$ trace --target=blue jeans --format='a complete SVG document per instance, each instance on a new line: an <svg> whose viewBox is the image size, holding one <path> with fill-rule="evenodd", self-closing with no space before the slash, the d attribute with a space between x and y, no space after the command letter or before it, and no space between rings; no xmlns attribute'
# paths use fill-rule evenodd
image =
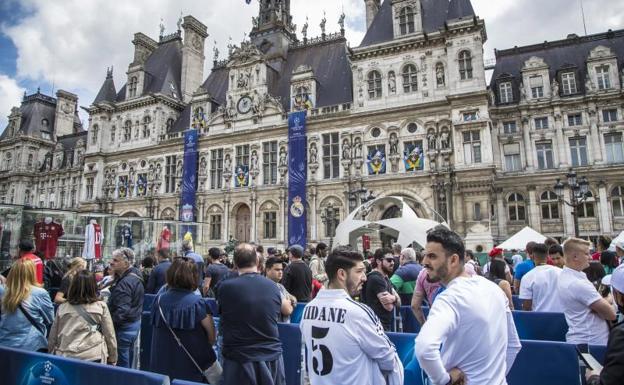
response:
<svg viewBox="0 0 624 385"><path fill-rule="evenodd" d="M128 368L130 367L130 354L139 332L141 324L141 319L136 321L116 328L117 349L118 357L117 366Z"/></svg>

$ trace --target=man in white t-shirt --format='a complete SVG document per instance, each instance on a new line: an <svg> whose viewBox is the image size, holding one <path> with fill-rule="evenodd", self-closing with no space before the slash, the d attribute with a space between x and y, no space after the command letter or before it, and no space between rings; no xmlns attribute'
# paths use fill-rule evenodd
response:
<svg viewBox="0 0 624 385"><path fill-rule="evenodd" d="M507 299L502 290L494 283L480 276L469 277L464 270L464 245L460 236L443 226L439 226L428 232L423 262L424 267L433 279L438 279L447 289L437 296L431 308L427 322L423 326L416 339L415 353L421 367L427 374L430 381L435 384L506 385L506 375L509 371L521 346Z"/></svg>
<svg viewBox="0 0 624 385"><path fill-rule="evenodd" d="M547 264L548 250L546 244L540 243L533 246L533 260L535 264L535 268L525 274L520 284L520 290L519 297L523 302L523 310L541 312L563 312L557 288L559 276L563 269Z"/></svg>
<svg viewBox="0 0 624 385"><path fill-rule="evenodd" d="M332 251L325 263L325 270L328 277L328 288L320 291L314 299L305 306L300 327L306 350L306 365L311 385L384 385L403 384L403 367L394 346L384 333L384 329L375 313L367 306L353 300L351 296L358 294L366 280L365 269L362 255L348 249L339 248Z"/></svg>
<svg viewBox="0 0 624 385"><path fill-rule="evenodd" d="M566 342L576 344L607 345L609 329L606 321L612 321L616 319L616 314L614 309L598 292L583 272L589 265L591 258L589 250L590 242L576 238L570 238L564 242L563 249L565 260L565 265L559 277L558 288L561 303L569 329L566 338Z"/></svg>

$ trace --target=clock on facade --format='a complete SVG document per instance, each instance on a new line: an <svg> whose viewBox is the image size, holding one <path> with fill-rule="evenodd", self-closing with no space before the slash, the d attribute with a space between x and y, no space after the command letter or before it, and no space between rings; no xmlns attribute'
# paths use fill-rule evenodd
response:
<svg viewBox="0 0 624 385"><path fill-rule="evenodd" d="M239 100L237 104L237 109L240 114L244 114L248 113L251 109L252 105L252 101L250 97L248 96L244 96L239 99Z"/></svg>

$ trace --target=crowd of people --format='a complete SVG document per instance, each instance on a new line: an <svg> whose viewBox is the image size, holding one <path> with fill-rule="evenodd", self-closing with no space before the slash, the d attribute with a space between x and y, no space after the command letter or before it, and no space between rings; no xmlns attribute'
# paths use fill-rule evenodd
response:
<svg viewBox="0 0 624 385"><path fill-rule="evenodd" d="M609 237L599 237L595 254L590 253L590 242L572 237L561 245L553 239L526 245L526 258L515 250L509 255L494 247L483 266L471 250L466 250L460 236L442 225L429 231L424 249L394 245L376 250L367 258L349 246L330 250L324 242L306 248L292 244L285 253L253 244L239 244L231 256L218 248L210 248L206 257L194 252L191 241L184 241L179 254L163 249L138 263L131 248L115 249L106 268L89 270L83 258L72 258L54 292L43 289L49 270L34 253L31 240L20 241L18 257L1 281L0 345L124 367L132 367L134 348L140 331L145 294L156 295L149 319L152 329L150 363L151 370L179 379L216 384L285 384L284 364L277 323L289 321L298 303L306 303L300 321L308 379L312 385L337 384L403 384L403 365L386 333L402 331L401 305L409 305L422 328L415 341L415 357L432 384L503 384L521 347L511 311L515 309L512 295L518 295L524 311L563 313L568 325L567 342L577 345L607 345L607 354L603 371L587 370L588 384L624 384L624 325L616 322L624 307L624 242L617 243L612 251ZM207 297L215 299L219 310L214 314Z"/></svg>

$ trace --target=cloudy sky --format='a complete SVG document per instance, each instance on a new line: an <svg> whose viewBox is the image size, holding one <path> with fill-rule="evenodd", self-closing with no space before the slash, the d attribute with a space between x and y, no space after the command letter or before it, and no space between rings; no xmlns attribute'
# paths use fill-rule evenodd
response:
<svg viewBox="0 0 624 385"><path fill-rule="evenodd" d="M229 38L235 43L240 42L251 28L251 17L257 13L258 5L255 0L249 5L240 0L0 0L0 132L5 128L11 107L19 105L23 92L34 93L39 86L42 92L49 95L60 88L78 94L80 106L89 106L105 77L107 66L114 66L114 79L118 90L123 85L126 71L133 54L132 36L140 31L157 40L161 18L166 27L166 33L174 32L180 14L191 14L208 26L209 37L206 46L206 75L210 69L215 43L221 53L226 52ZM564 38L570 33L584 34L579 0L472 0L476 13L485 20L489 39L485 47L486 58L493 58L494 50ZM358 46L365 32L364 0L291 0L292 12L299 31L307 16L309 20L308 36L320 35L319 23L326 12L328 32L338 31L337 20L343 9L346 16L346 34L351 46ZM624 0L583 0L588 34L624 28Z"/></svg>

